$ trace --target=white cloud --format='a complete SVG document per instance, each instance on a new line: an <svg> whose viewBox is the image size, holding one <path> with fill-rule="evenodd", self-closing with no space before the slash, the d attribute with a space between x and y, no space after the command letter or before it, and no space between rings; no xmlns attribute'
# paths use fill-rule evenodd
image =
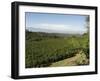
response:
<svg viewBox="0 0 100 81"><path fill-rule="evenodd" d="M70 26L68 25L56 24L49 24L45 23L47 24L43 23L45 24L39 24L38 28L39 27L45 29L56 30L56 31L59 30L68 30Z"/></svg>

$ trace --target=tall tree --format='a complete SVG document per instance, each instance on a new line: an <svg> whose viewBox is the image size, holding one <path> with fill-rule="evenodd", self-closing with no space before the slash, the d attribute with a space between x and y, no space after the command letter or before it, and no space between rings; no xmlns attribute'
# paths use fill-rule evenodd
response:
<svg viewBox="0 0 100 81"><path fill-rule="evenodd" d="M87 32L89 35L89 31L90 23L90 19L88 15L86 18L86 24Z"/></svg>

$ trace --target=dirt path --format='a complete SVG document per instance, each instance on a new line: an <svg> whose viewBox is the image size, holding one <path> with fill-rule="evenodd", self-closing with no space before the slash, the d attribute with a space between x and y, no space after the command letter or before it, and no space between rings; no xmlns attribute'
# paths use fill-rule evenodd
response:
<svg viewBox="0 0 100 81"><path fill-rule="evenodd" d="M80 65L84 64L82 65L87 64L88 64L88 59L87 59L85 54L84 53L80 51L80 53L76 54L76 56L69 58L56 62L53 63L49 66L51 67L64 66L70 66Z"/></svg>

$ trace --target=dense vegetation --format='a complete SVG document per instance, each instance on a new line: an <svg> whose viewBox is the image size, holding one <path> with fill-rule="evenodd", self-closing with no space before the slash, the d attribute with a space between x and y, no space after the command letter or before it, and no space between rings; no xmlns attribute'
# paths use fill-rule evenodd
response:
<svg viewBox="0 0 100 81"><path fill-rule="evenodd" d="M74 56L81 51L86 55L87 59L89 59L89 37L88 33L86 33L82 35L66 35L68 34L64 35L50 33L52 34L49 33L37 32L30 32L26 30L26 48L25 53L26 51L25 63L26 67L25 65L26 68L39 67L46 67L51 65L51 63L59 61L64 59L69 58ZM87 63L80 63L77 65L84 65Z"/></svg>

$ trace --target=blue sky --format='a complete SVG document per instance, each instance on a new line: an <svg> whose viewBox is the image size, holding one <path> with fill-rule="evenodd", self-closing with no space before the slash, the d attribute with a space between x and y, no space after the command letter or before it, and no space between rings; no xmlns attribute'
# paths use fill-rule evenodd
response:
<svg viewBox="0 0 100 81"><path fill-rule="evenodd" d="M81 34L85 32L86 32L86 28L85 26L86 22L85 21L87 16L80 15L62 14L57 14L43 13L26 12L25 14L26 18L26 29L28 29L32 31L38 32L42 32L55 33L77 33Z"/></svg>

